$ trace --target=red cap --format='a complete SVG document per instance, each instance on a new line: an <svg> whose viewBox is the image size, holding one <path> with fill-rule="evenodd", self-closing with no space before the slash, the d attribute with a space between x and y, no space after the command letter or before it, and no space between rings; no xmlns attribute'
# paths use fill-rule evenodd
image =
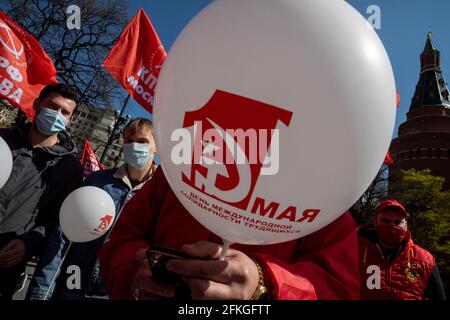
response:
<svg viewBox="0 0 450 320"><path fill-rule="evenodd" d="M401 212L406 216L408 216L408 215L405 208L404 209L403 205L398 202L394 200L386 200L379 204L376 210L376 213L378 213L388 208L391 208L396 209Z"/></svg>

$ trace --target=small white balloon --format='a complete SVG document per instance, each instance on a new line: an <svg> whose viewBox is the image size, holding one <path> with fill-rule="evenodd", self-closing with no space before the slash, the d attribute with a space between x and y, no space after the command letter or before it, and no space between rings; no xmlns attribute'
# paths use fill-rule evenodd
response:
<svg viewBox="0 0 450 320"><path fill-rule="evenodd" d="M8 180L12 170L13 160L11 152L9 147L7 143L0 137L0 189L5 185Z"/></svg>
<svg viewBox="0 0 450 320"><path fill-rule="evenodd" d="M100 237L110 229L114 222L115 214L116 210L114 202L109 194L100 188L91 186L86 186L75 190L66 197L61 207L59 215L60 225L65 236L72 242L85 242L93 240Z"/></svg>

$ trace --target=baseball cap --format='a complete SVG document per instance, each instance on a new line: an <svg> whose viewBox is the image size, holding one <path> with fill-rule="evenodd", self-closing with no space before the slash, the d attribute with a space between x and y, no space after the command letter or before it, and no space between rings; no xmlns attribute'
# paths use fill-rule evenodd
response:
<svg viewBox="0 0 450 320"><path fill-rule="evenodd" d="M388 208L396 209L397 211L401 212L407 217L408 215L403 205L398 202L394 200L386 200L379 204L376 210L376 213L378 213Z"/></svg>

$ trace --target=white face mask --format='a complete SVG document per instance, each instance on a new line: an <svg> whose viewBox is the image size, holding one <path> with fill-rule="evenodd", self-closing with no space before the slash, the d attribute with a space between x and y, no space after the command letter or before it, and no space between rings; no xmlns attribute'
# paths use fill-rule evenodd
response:
<svg viewBox="0 0 450 320"><path fill-rule="evenodd" d="M135 168L139 169L145 166L150 160L150 144L142 143L127 143L123 145L123 150L125 162L129 165Z"/></svg>

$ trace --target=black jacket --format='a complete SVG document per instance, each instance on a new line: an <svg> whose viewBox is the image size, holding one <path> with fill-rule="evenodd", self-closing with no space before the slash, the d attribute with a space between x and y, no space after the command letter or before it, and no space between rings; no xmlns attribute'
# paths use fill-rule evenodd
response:
<svg viewBox="0 0 450 320"><path fill-rule="evenodd" d="M76 148L74 143L67 132L58 133L59 142L51 147L39 147L33 148L27 137L32 124L26 124L12 129L0 129L0 135L8 144L11 150L14 162L11 174L7 182L0 191L0 234L14 233L27 244L26 258L39 254L44 239L50 227L58 221L59 209L66 196L75 189L79 187L83 178L82 166L75 156Z"/></svg>

